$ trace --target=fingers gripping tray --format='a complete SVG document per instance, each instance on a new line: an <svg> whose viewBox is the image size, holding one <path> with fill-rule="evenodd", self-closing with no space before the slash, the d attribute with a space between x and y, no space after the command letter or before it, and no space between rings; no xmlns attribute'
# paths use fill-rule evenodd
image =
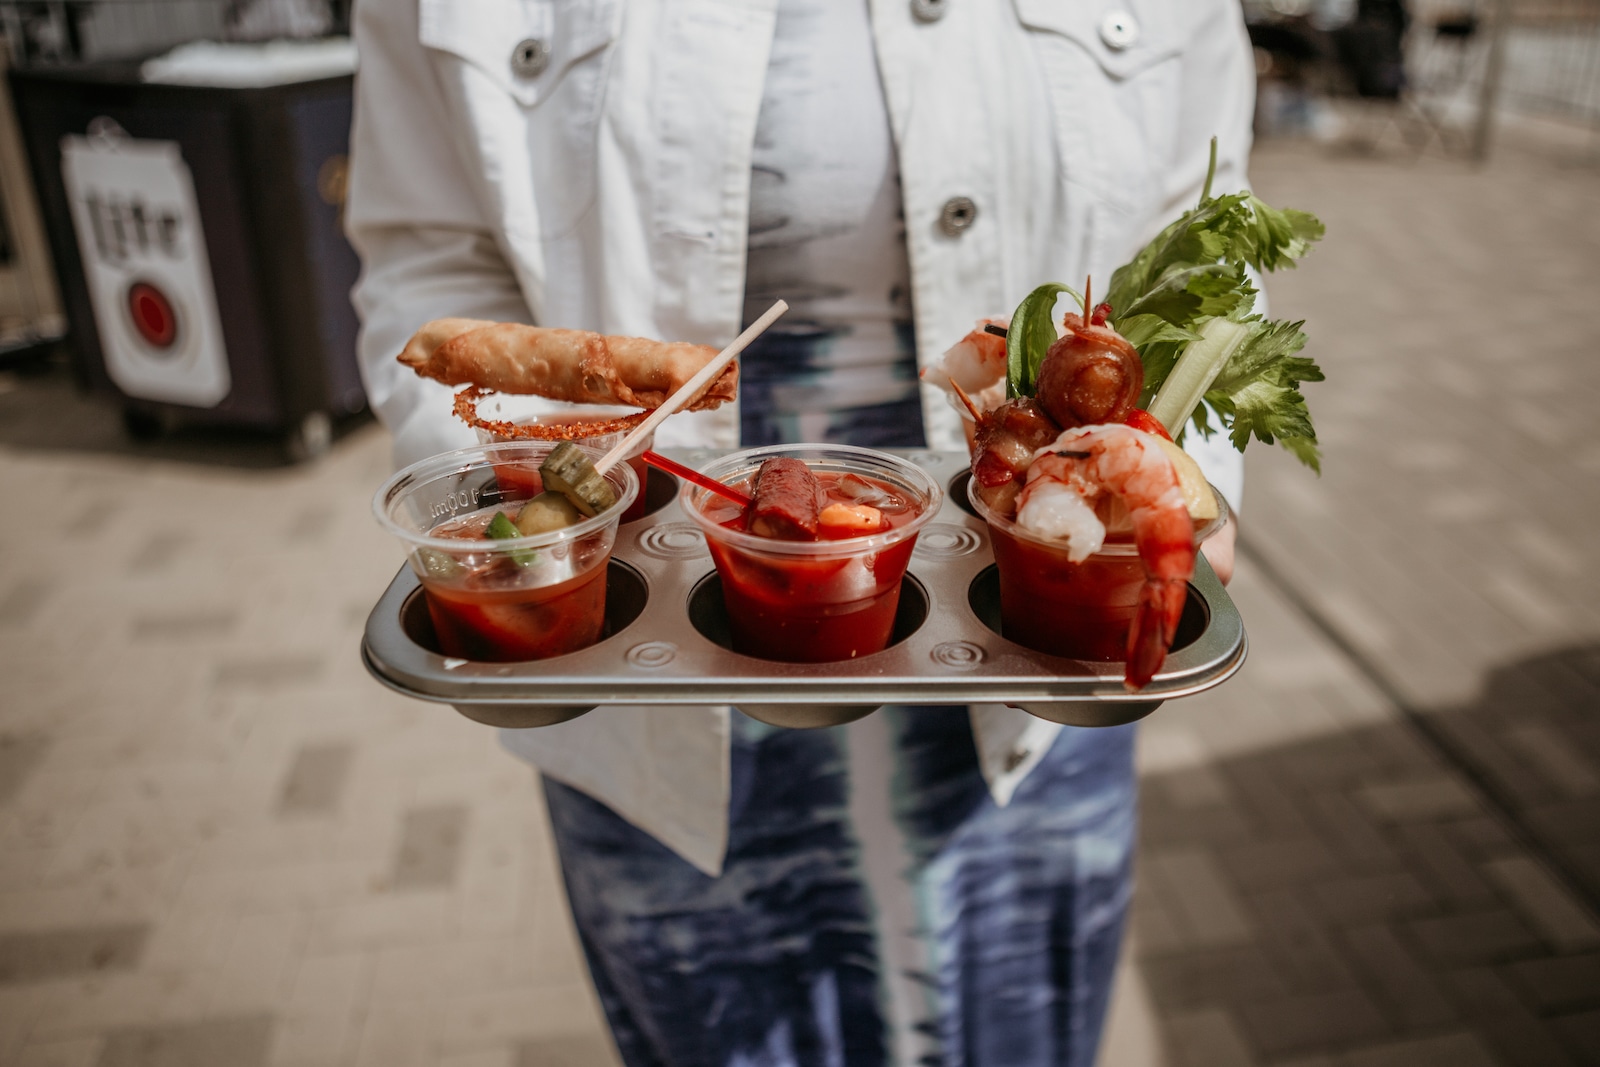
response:
<svg viewBox="0 0 1600 1067"><path fill-rule="evenodd" d="M1132 694L1123 686L1123 663L1065 659L1031 651L1001 636L998 583L985 524L966 509L967 458L963 453L901 452L948 488L940 511L921 533L905 579L889 648L847 661L813 664L780 663L733 652L718 578L702 536L680 509L675 480L651 469L645 517L621 526L608 569L605 634L597 644L574 653L526 663L473 662L441 655L418 579L403 566L368 618L362 648L364 663L381 683L413 698L452 705L469 719L499 727L535 727L566 721L601 705L734 705L753 717L781 727L819 727L851 721L887 704L1011 704L1049 720L1074 726L1112 726L1142 718L1167 700L1214 688L1238 670L1246 655L1247 639L1240 616L1210 567L1199 557L1180 628L1163 666L1146 689ZM697 468L719 453L675 452L673 456Z"/></svg>

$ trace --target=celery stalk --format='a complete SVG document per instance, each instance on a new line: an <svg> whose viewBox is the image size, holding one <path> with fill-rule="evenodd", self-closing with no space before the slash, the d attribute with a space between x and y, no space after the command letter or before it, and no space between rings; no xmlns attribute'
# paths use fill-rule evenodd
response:
<svg viewBox="0 0 1600 1067"><path fill-rule="evenodd" d="M1250 326L1219 317L1208 320L1199 330L1199 339L1190 343L1174 365L1149 405L1149 413L1159 421L1174 438L1178 436L1222 368L1251 334Z"/></svg>

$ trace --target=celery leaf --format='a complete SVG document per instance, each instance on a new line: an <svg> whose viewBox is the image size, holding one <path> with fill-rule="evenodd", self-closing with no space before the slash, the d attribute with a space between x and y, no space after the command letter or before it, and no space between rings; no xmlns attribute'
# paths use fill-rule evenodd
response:
<svg viewBox="0 0 1600 1067"><path fill-rule="evenodd" d="M1311 417L1299 388L1301 383L1323 381L1324 375L1312 359L1295 355L1307 342L1299 322L1256 322L1250 338L1230 357L1205 395L1206 402L1229 422L1231 443L1242 452L1252 436L1268 444L1279 441L1307 465L1320 472L1320 456Z"/></svg>
<svg viewBox="0 0 1600 1067"><path fill-rule="evenodd" d="M1299 384L1322 380L1322 373L1311 360L1294 355L1306 344L1302 324L1262 320L1254 312L1256 293L1247 269L1269 272L1293 267L1324 234L1323 224L1309 212L1271 207L1249 191L1214 197L1209 195L1214 170L1207 178L1202 202L1167 226L1112 277L1108 295L1112 323L1139 351L1146 375L1140 406L1148 408L1191 349L1199 360L1226 361L1208 387L1198 365L1185 365L1184 380L1195 385L1170 391L1163 401L1181 425L1168 427L1178 436L1190 421L1205 436L1223 428L1241 451L1251 438L1280 443L1315 469L1319 463L1315 432ZM1209 321L1222 317L1250 328L1249 337L1230 355L1212 345L1196 345Z"/></svg>

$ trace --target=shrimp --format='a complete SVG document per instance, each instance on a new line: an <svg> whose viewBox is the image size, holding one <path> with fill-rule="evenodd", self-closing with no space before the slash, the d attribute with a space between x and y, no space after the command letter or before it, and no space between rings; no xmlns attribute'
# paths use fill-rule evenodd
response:
<svg viewBox="0 0 1600 1067"><path fill-rule="evenodd" d="M1175 466L1153 437L1124 424L1105 424L1070 428L1036 453L1020 495L1016 523L1047 537L1066 538L1070 558L1078 562L1100 549L1105 531L1092 509L1106 495L1125 504L1132 523L1135 542L1145 574L1128 637L1125 683L1131 691L1146 687L1164 661L1182 614L1195 561L1194 528Z"/></svg>
<svg viewBox="0 0 1600 1067"><path fill-rule="evenodd" d="M979 321L973 329L919 374L923 380L949 392L952 384L976 399L983 411L995 407L1004 397L1004 384L1007 373L1007 343L1005 335L988 332L984 326L993 325L1004 330L1009 318L988 318Z"/></svg>

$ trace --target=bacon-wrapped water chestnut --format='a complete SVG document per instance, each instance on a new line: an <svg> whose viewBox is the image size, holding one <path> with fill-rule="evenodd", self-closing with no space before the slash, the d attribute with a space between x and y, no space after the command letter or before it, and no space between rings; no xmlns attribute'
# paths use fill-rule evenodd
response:
<svg viewBox="0 0 1600 1067"><path fill-rule="evenodd" d="M1034 398L1020 397L1005 402L991 412L973 412L979 424L974 443L972 471L979 495L990 508L1003 513L1010 513L1036 451L1053 442L1061 430Z"/></svg>
<svg viewBox="0 0 1600 1067"><path fill-rule="evenodd" d="M1105 322L1111 309L1104 304L1094 309L1087 323L1081 315L1067 313L1062 321L1066 332L1051 345L1039 369L1035 397L1044 409L1064 430L1082 425L1121 423L1134 411L1144 385L1144 366L1135 347Z"/></svg>

